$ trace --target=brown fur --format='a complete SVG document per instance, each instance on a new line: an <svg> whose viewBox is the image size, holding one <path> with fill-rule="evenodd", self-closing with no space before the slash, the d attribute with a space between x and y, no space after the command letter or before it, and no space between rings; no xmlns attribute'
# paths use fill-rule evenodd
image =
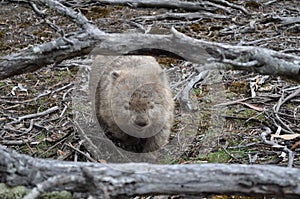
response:
<svg viewBox="0 0 300 199"><path fill-rule="evenodd" d="M95 96L95 106L97 119L108 137L127 150L138 152L146 152L153 151L158 149L167 143L173 121L174 102L173 101L166 75L153 57L145 56L124 56L120 57L110 56L97 56L94 65L100 69L101 73L97 86ZM111 61L103 61L107 59Z"/></svg>

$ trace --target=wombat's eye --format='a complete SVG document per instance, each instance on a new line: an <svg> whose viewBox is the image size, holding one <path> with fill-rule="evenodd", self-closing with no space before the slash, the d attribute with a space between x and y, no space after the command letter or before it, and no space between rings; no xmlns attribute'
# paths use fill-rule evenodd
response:
<svg viewBox="0 0 300 199"><path fill-rule="evenodd" d="M154 108L154 104L152 103L150 103L149 106L150 109L153 109Z"/></svg>
<svg viewBox="0 0 300 199"><path fill-rule="evenodd" d="M129 105L127 103L125 106L124 104L124 109L127 110L129 110Z"/></svg>

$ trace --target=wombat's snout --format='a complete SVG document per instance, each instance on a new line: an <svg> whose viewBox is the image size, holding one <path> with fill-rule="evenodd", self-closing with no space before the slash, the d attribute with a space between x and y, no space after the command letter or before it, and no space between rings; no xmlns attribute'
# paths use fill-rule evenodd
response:
<svg viewBox="0 0 300 199"><path fill-rule="evenodd" d="M148 118L143 117L141 116L137 116L133 121L136 126L142 128L148 126L149 122Z"/></svg>

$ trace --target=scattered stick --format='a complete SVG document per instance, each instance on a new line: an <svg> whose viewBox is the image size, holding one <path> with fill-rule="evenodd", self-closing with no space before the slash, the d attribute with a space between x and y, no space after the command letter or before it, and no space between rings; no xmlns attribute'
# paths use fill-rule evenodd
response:
<svg viewBox="0 0 300 199"><path fill-rule="evenodd" d="M190 95L190 90L192 89L195 84L201 80L205 79L209 74L209 71L204 71L202 72L196 76L192 78L189 82L180 93L178 93L177 99L179 100L181 108L186 110L191 111L196 109L192 103L191 104L189 93Z"/></svg>
<svg viewBox="0 0 300 199"><path fill-rule="evenodd" d="M286 128L282 130L288 133L294 134L295 132L291 129L289 125L284 122L279 116L279 111L281 106L288 101L293 98L299 95L300 93L300 88L297 89L297 90L286 97L284 96L285 92L283 92L281 98L279 98L279 100L273 107L273 109L275 117L279 123L285 127Z"/></svg>
<svg viewBox="0 0 300 199"><path fill-rule="evenodd" d="M94 162L98 162L96 160L92 158L88 155L80 150L74 147L70 144L64 144L69 147L75 151L86 157L89 161Z"/></svg>
<svg viewBox="0 0 300 199"><path fill-rule="evenodd" d="M271 140L267 140L266 136L270 135L272 132L270 128L266 127L264 127L265 132L264 130L261 134L261 137L264 142L265 143L272 146L272 147L279 148L283 148L283 153L288 153L288 167L291 168L292 168L294 159L294 152L287 148L287 146L285 146L278 144L271 136ZM276 132L275 134L280 134L281 131L281 127L279 127Z"/></svg>

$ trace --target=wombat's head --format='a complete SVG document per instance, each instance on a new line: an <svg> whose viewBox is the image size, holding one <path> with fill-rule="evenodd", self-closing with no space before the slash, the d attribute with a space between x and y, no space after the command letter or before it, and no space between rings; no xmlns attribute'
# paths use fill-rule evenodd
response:
<svg viewBox="0 0 300 199"><path fill-rule="evenodd" d="M112 80L111 107L114 121L123 132L135 137L142 138L152 137L161 131L164 127L169 114L173 114L172 110L173 103L171 94L166 84L165 75L162 71L158 73L149 73L144 74L138 73L136 75L127 71L114 71L112 74Z"/></svg>

